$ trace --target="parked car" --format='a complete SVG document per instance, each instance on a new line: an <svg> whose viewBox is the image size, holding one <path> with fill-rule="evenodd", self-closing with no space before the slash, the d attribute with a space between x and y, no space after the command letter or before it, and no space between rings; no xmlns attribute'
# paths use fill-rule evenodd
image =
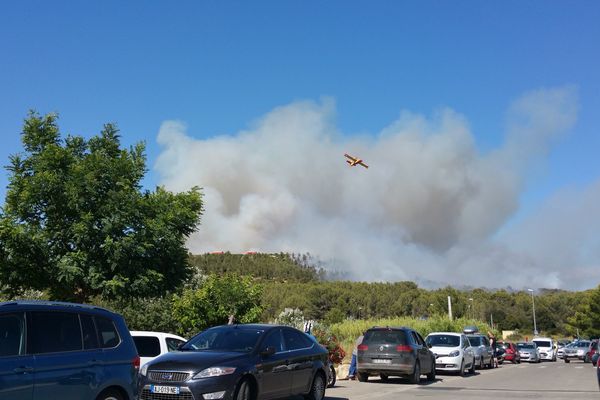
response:
<svg viewBox="0 0 600 400"><path fill-rule="evenodd" d="M175 351L186 342L185 338L170 333L147 331L130 331L140 357L140 366L142 366L160 355L168 352Z"/></svg>
<svg viewBox="0 0 600 400"><path fill-rule="evenodd" d="M26 399L31 400L64 399L126 400L136 400L137 391L136 387L140 360L135 345L122 316L103 308L80 304L44 301L13 301L0 303L0 400Z"/></svg>
<svg viewBox="0 0 600 400"><path fill-rule="evenodd" d="M596 366L597 376L597 377L599 388L600 390L600 362L597 362Z"/></svg>
<svg viewBox="0 0 600 400"><path fill-rule="evenodd" d="M545 337L537 337L532 339L532 342L536 343L538 348L541 360L546 360L555 362L557 357L556 356L556 350L555 352L556 345L553 339Z"/></svg>
<svg viewBox="0 0 600 400"><path fill-rule="evenodd" d="M574 342L568 346L564 350L563 357L564 363L569 363L573 359L577 359L581 360L585 362L588 353L592 342L587 340L581 340Z"/></svg>
<svg viewBox="0 0 600 400"><path fill-rule="evenodd" d="M592 362L593 357L598 351L598 340L596 339L592 340L590 346L586 355L584 358L584 362Z"/></svg>
<svg viewBox="0 0 600 400"><path fill-rule="evenodd" d="M499 365L503 364L506 350L505 349L500 343L496 342L495 344L494 342L494 347L496 358L498 365Z"/></svg>
<svg viewBox="0 0 600 400"><path fill-rule="evenodd" d="M309 400L322 400L325 394L327 379L326 367L328 356L328 351L313 341L304 333L291 327L265 324L240 324L219 326L207 329L193 337L177 351L163 354L143 366L140 371L140 380L139 384L140 400L195 399L233 399L237 400L277 398L303 394Z"/></svg>
<svg viewBox="0 0 600 400"><path fill-rule="evenodd" d="M557 347L556 354L557 358L558 358L562 359L563 357L565 347L569 345L571 342L567 340L558 340L557 343Z"/></svg>
<svg viewBox="0 0 600 400"><path fill-rule="evenodd" d="M498 345L502 347L504 350L504 354L503 358L505 361L509 361L513 363L520 363L520 354L514 343L510 342L498 342Z"/></svg>
<svg viewBox="0 0 600 400"><path fill-rule="evenodd" d="M493 357L493 351L489 340L486 335L478 334L469 334L467 336L470 342L475 354L475 363L477 368L482 369L486 367L492 368L494 366Z"/></svg>
<svg viewBox="0 0 600 400"><path fill-rule="evenodd" d="M457 373L463 377L465 374L465 370L472 374L475 372L475 357L473 349L466 335L465 334L445 332L432 332L425 339L426 344L428 345L435 356L435 367L437 371L448 371Z"/></svg>
<svg viewBox="0 0 600 400"><path fill-rule="evenodd" d="M364 382L372 375L379 375L382 380L387 380L389 376L400 376L408 378L411 383L419 383L422 374L426 374L429 381L435 380L436 371L435 364L435 356L418 332L408 327L374 327L366 331L361 345L357 349L357 373L359 381Z"/></svg>
<svg viewBox="0 0 600 400"><path fill-rule="evenodd" d="M519 342L515 345L519 351L521 361L526 361L532 363L540 363L541 361L539 351L535 342Z"/></svg>
<svg viewBox="0 0 600 400"><path fill-rule="evenodd" d="M600 357L600 353L596 352L592 357L592 359L591 360L594 367L597 366L598 362L598 360Z"/></svg>

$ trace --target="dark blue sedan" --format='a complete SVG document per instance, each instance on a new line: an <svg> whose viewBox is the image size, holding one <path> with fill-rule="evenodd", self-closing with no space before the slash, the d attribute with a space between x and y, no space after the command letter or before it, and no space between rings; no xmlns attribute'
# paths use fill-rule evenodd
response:
<svg viewBox="0 0 600 400"><path fill-rule="evenodd" d="M310 339L301 331L285 326L261 324L223 325L208 329L191 338L179 351L162 355L144 366L140 372L140 400L205 400L220 399L253 400L303 395L309 400L322 400L325 394L326 381L327 350Z"/></svg>

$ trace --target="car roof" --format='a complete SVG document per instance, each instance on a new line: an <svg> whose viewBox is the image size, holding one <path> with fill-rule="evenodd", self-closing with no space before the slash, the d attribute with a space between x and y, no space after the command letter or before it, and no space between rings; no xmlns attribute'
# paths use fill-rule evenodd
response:
<svg viewBox="0 0 600 400"><path fill-rule="evenodd" d="M0 303L0 308L5 307L9 308L16 307L25 307L33 309L40 309L49 308L57 310L61 309L63 310L69 308L76 309L80 309L88 311L99 311L114 314L114 312L108 309L94 305L77 303L66 302L46 300L13 300Z"/></svg>
<svg viewBox="0 0 600 400"><path fill-rule="evenodd" d="M553 339L552 338L544 337L536 337L531 340L533 341L540 340L540 341L544 340L542 341L553 341Z"/></svg>
<svg viewBox="0 0 600 400"><path fill-rule="evenodd" d="M166 332L148 331L130 331L131 336L162 336L176 338L186 340L186 339L180 336L170 333Z"/></svg>
<svg viewBox="0 0 600 400"><path fill-rule="evenodd" d="M427 335L427 336L434 335L445 335L460 336L465 335L464 333L450 332L432 332Z"/></svg>

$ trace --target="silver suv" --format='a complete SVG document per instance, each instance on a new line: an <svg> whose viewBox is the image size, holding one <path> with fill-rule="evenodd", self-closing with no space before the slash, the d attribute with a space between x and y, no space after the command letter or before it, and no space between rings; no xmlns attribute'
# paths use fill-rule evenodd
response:
<svg viewBox="0 0 600 400"><path fill-rule="evenodd" d="M375 327L366 331L362 343L357 349L357 369L359 381L364 382L372 375L379 375L382 380L387 380L389 376L399 376L408 378L411 383L419 383L422 374L426 374L429 381L435 380L435 356L418 332L410 328L404 327Z"/></svg>
<svg viewBox="0 0 600 400"><path fill-rule="evenodd" d="M485 335L479 334L468 334L467 337L468 337L472 347L475 354L475 364L477 368L482 369L485 367L491 368L494 366L493 357L493 351L489 339Z"/></svg>

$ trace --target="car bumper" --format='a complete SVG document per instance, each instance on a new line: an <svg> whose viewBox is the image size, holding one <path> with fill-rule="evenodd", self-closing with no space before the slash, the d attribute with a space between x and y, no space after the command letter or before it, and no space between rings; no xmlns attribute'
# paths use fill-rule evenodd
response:
<svg viewBox="0 0 600 400"><path fill-rule="evenodd" d="M233 399L235 389L237 385L237 376L224 376L222 377L204 379L190 380L183 382L172 382L166 383L150 382L146 381L140 385L139 396L139 400L204 400L204 394L216 393L223 394L219 397L212 397L222 400L228 400ZM173 393L169 394L163 393L152 393L151 386L164 386L177 388L178 394Z"/></svg>
<svg viewBox="0 0 600 400"><path fill-rule="evenodd" d="M460 371L460 367L462 363L462 357L439 357L435 359L436 367L435 365L436 370L441 371L454 371L452 372Z"/></svg>
<svg viewBox="0 0 600 400"><path fill-rule="evenodd" d="M509 354L505 353L503 357L505 361L513 361L518 357L514 354Z"/></svg>
<svg viewBox="0 0 600 400"><path fill-rule="evenodd" d="M390 375L408 375L414 372L414 363L391 364L369 363L358 363L357 367L357 371L363 373L384 373Z"/></svg>
<svg viewBox="0 0 600 400"><path fill-rule="evenodd" d="M520 360L523 361L534 362L539 360L539 359L536 355L526 354L520 354Z"/></svg>
<svg viewBox="0 0 600 400"><path fill-rule="evenodd" d="M553 360L556 358L554 353L550 352L544 352L540 353L540 359L545 360Z"/></svg>

